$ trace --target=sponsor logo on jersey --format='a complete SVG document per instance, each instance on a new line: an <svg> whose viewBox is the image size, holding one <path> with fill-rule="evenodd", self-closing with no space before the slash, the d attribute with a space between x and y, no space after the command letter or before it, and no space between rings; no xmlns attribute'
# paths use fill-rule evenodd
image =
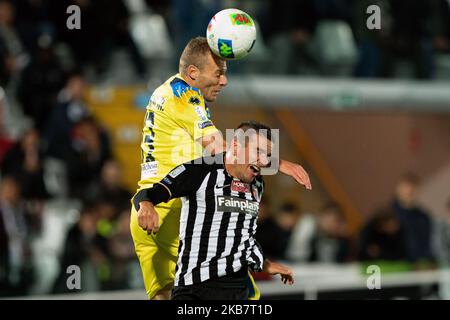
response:
<svg viewBox="0 0 450 320"><path fill-rule="evenodd" d="M150 99L150 109L155 109L159 111L164 111L164 110L163 106L165 102L165 98L163 97L158 96L154 94L153 94Z"/></svg>
<svg viewBox="0 0 450 320"><path fill-rule="evenodd" d="M231 187L231 191L239 192L244 193L250 193L250 185L246 183L239 181L232 181Z"/></svg>
<svg viewBox="0 0 450 320"><path fill-rule="evenodd" d="M141 180L143 180L151 178L156 176L157 175L158 163L157 161L151 161L153 162L148 162L141 164Z"/></svg>
<svg viewBox="0 0 450 320"><path fill-rule="evenodd" d="M209 120L206 113L205 112L201 106L197 106L196 105L195 110L201 121L205 121Z"/></svg>
<svg viewBox="0 0 450 320"><path fill-rule="evenodd" d="M184 171L186 170L185 166L183 165L181 165L171 171L169 174L170 177L175 178Z"/></svg>
<svg viewBox="0 0 450 320"><path fill-rule="evenodd" d="M230 196L216 196L217 206L217 210L223 212L237 212L245 214L249 214L255 217L257 216L259 208L259 204L258 202L245 199L242 199Z"/></svg>
<svg viewBox="0 0 450 320"><path fill-rule="evenodd" d="M195 105L200 105L200 103L201 103L199 98L194 96L195 97L191 97L189 100L189 103Z"/></svg>
<svg viewBox="0 0 450 320"><path fill-rule="evenodd" d="M198 124L199 129L203 129L207 127L213 126L213 123L212 122L208 120L209 121L202 122Z"/></svg>

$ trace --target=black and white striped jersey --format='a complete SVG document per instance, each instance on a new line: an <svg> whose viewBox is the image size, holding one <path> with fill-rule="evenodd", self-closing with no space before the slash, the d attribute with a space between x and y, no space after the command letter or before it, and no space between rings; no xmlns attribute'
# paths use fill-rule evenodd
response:
<svg viewBox="0 0 450 320"><path fill-rule="evenodd" d="M211 279L228 275L248 267L255 271L261 271L263 267L263 256L261 248L254 238L260 200L264 189L264 182L259 175L250 185L230 176L226 170L223 161L224 154L220 154L213 158L203 158L200 165L198 159L175 168L163 179L151 188L141 190L134 198L134 205L138 210L140 201L149 200L155 205L161 202L165 202L172 198L182 197L182 208L180 220L180 235L176 273L175 286L183 286L195 284Z"/></svg>

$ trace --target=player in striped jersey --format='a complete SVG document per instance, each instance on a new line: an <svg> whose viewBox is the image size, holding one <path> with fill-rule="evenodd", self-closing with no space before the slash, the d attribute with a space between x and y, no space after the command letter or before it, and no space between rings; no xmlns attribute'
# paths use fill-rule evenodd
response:
<svg viewBox="0 0 450 320"><path fill-rule="evenodd" d="M183 197L180 224L179 248L173 299L248 299L247 273L249 268L255 271L265 271L271 274L280 274L283 282L293 284L293 275L290 269L282 265L264 259L261 248L254 238L257 226L256 222L264 185L260 172L261 168L269 166L272 146L270 128L257 123L249 122L241 125L237 132L243 134L247 139L234 138L230 148L227 152L218 154L213 158L203 158L202 161L194 160L177 167L151 188L143 189L134 197L134 206L139 209L139 225L148 232L157 232L159 228L159 218L154 206L178 197Z"/></svg>
<svg viewBox="0 0 450 320"><path fill-rule="evenodd" d="M224 152L226 148L223 137L212 121L206 102L214 102L221 91L227 84L226 72L227 68L226 61L214 55L208 45L206 38L197 36L188 43L180 58L179 74L172 77L154 91L147 108L144 125L141 146L142 155L141 174L138 191L149 187L159 181L178 165L202 156L204 149L213 154ZM181 203L177 198L168 202L157 205L156 209L159 215L161 228L157 235L149 235L138 226L138 213L134 205L131 210L130 229L141 267L146 290L150 299L169 299L174 280L178 248L178 234ZM280 171L293 177L296 181L310 189L311 185L308 175L300 165L280 160ZM259 292L253 280L249 277L253 289L249 299L258 299Z"/></svg>

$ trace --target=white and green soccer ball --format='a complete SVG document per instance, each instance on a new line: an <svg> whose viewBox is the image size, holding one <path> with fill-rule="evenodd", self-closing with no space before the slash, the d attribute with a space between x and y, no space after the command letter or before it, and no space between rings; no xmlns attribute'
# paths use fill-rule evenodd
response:
<svg viewBox="0 0 450 320"><path fill-rule="evenodd" d="M255 23L251 17L246 13L238 9L224 9L213 16L207 28L207 32L206 34L209 46L216 55L227 60L237 60L247 56L253 47L256 41L256 28Z"/></svg>

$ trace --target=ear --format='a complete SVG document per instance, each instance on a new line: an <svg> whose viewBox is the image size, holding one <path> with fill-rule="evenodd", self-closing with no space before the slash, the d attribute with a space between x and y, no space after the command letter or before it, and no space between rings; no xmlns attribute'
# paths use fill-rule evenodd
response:
<svg viewBox="0 0 450 320"><path fill-rule="evenodd" d="M193 65L189 65L187 69L187 74L190 79L195 81L196 79L197 81L200 71L197 67Z"/></svg>

